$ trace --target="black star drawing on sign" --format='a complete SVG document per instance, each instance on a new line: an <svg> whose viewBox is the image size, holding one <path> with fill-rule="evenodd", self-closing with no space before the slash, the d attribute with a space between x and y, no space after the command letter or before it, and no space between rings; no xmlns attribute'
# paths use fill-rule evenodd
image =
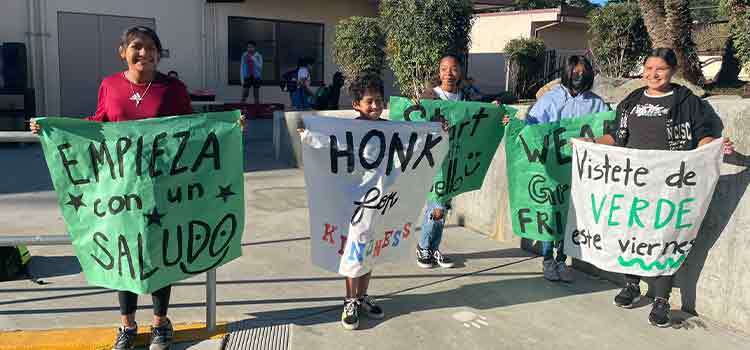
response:
<svg viewBox="0 0 750 350"><path fill-rule="evenodd" d="M216 197L216 198L220 198L224 200L225 203L229 197L236 194L237 193L232 192L231 187L231 183L230 185L224 186L219 186L219 190L220 192Z"/></svg>
<svg viewBox="0 0 750 350"><path fill-rule="evenodd" d="M70 201L69 201L65 204L73 206L76 211L77 212L79 208L83 206L87 206L83 202L82 200L83 194L79 195L80 196L75 196L69 193Z"/></svg>
<svg viewBox="0 0 750 350"><path fill-rule="evenodd" d="M156 207L154 207L154 208L150 214L143 214L147 219L148 217L148 222L147 226L149 226L153 224L158 224L156 225L162 226L161 219L167 214L159 214L159 213Z"/></svg>

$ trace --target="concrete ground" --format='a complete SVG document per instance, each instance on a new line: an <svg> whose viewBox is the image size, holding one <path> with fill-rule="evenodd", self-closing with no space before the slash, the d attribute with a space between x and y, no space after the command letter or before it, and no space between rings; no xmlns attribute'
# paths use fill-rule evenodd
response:
<svg viewBox="0 0 750 350"><path fill-rule="evenodd" d="M448 228L442 249L458 260L458 268L422 270L413 261L379 266L374 273L369 293L378 297L387 317L382 321L364 320L359 331L345 331L339 323L344 285L343 279L309 264L309 233L303 173L297 169L287 169L271 160L270 121L252 121L246 143L246 223L242 257L217 270L218 318L231 331L270 330L255 337L279 336L272 330L282 326L289 331L284 347L244 347L254 349L432 349L632 349L659 347L663 349L746 349L750 336L725 329L710 321L674 310L675 322L672 328L660 329L647 325L649 306L645 302L633 310L624 310L611 305L617 286L593 276L577 273L575 284L552 283L542 279L540 259L510 243L493 242L482 235L460 227ZM32 247L32 272L48 284L38 285L26 280L0 283L0 349L11 349L1 340L38 330L102 327L112 328L119 324L115 292L87 285L70 246ZM38 146L0 146L1 179L0 184L0 235L54 233L65 232ZM204 274L178 284L173 293L170 316L175 323L205 322ZM221 340L182 343L180 349L219 349ZM138 320L142 326L149 323L150 298L142 297ZM228 348L237 333L229 333Z"/></svg>

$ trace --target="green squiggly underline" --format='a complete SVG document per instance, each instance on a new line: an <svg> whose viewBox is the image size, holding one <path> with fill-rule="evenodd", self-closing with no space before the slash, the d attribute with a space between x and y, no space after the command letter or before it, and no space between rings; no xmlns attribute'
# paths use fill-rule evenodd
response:
<svg viewBox="0 0 750 350"><path fill-rule="evenodd" d="M639 258L634 258L629 260L625 260L622 256L618 256L618 262L621 266L626 267L631 267L637 263L640 267L640 268L644 270L649 271L655 268L659 270L665 270L668 268L678 268L686 258L686 255L682 255L680 258L675 261L671 256L667 258L664 263L661 263L657 260L650 264L646 264L643 259Z"/></svg>

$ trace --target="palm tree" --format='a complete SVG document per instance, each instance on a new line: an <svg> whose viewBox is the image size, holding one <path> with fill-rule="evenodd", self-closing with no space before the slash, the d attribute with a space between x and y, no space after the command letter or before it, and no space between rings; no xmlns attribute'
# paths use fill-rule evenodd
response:
<svg viewBox="0 0 750 350"><path fill-rule="evenodd" d="M697 53L695 44L692 38L692 21L688 4L688 0L638 0L644 18L644 22L654 47L665 47L674 49L678 59L678 70L677 75L694 84L703 85L704 79Z"/></svg>

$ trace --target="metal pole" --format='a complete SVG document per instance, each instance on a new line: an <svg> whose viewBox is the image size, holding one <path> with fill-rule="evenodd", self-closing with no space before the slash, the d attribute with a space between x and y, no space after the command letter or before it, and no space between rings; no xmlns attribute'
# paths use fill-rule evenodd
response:
<svg viewBox="0 0 750 350"><path fill-rule="evenodd" d="M4 236L0 236L0 246L5 246L32 245L36 246L45 245L67 245L72 243L70 236L66 234L64 235L22 235Z"/></svg>
<svg viewBox="0 0 750 350"><path fill-rule="evenodd" d="M211 332L215 331L216 327L216 269L210 269L206 274L206 316L207 330Z"/></svg>

